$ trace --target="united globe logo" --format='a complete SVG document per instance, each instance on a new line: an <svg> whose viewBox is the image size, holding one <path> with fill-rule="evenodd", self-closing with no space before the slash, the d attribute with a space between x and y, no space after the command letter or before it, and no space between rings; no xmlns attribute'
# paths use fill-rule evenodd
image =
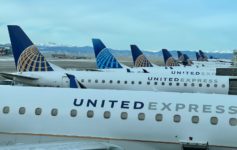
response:
<svg viewBox="0 0 237 150"><path fill-rule="evenodd" d="M110 68L122 68L122 67L118 62L113 55L112 56L107 48L104 48L97 56L97 67L101 69Z"/></svg>
<svg viewBox="0 0 237 150"><path fill-rule="evenodd" d="M136 67L152 67L151 63L148 61L144 55L141 55L138 57L137 58L134 65Z"/></svg>
<svg viewBox="0 0 237 150"><path fill-rule="evenodd" d="M166 62L166 66L176 66L177 65L174 59L175 58L169 57Z"/></svg>
<svg viewBox="0 0 237 150"><path fill-rule="evenodd" d="M17 70L18 72L31 71L53 71L52 67L49 64L45 59L43 55L40 53L35 45L30 45L32 46L27 47L21 54L18 60L17 65Z"/></svg>

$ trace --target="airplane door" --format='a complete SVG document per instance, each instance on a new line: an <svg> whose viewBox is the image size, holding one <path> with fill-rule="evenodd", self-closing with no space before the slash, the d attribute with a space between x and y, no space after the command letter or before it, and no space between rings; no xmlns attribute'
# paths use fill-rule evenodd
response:
<svg viewBox="0 0 237 150"><path fill-rule="evenodd" d="M237 95L237 79L229 79L229 94L232 95Z"/></svg>
<svg viewBox="0 0 237 150"><path fill-rule="evenodd" d="M62 76L62 80L61 87L69 87L69 78L66 76Z"/></svg>

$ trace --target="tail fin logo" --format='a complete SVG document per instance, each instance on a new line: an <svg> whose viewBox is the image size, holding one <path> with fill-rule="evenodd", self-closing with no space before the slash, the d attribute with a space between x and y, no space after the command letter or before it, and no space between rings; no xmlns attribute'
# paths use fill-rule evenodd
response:
<svg viewBox="0 0 237 150"><path fill-rule="evenodd" d="M143 54L139 56L138 56L136 60L135 61L134 66L137 67L152 67L152 64L148 61L150 60L147 60L145 56Z"/></svg>
<svg viewBox="0 0 237 150"><path fill-rule="evenodd" d="M35 45L30 45L32 46L27 47L21 54L18 60L17 65L17 70L18 72L31 71L53 71L53 69L49 64L41 53L40 53Z"/></svg>
<svg viewBox="0 0 237 150"><path fill-rule="evenodd" d="M110 68L122 68L122 67L116 59L110 52L109 49L105 48L101 50L97 56L96 61L97 59L97 67L101 69Z"/></svg>
<svg viewBox="0 0 237 150"><path fill-rule="evenodd" d="M168 66L177 66L177 64L175 60L173 59L175 58L169 57L167 60L165 65Z"/></svg>

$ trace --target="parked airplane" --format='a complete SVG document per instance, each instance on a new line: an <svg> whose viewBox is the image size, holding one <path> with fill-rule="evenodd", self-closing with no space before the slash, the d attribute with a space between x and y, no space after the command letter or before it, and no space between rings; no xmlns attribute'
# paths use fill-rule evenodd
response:
<svg viewBox="0 0 237 150"><path fill-rule="evenodd" d="M222 68L231 67L232 65L232 63L228 62L216 62L200 61L193 61L192 60L193 64L191 67L199 68L203 68L207 69L205 68L214 69L211 71L215 71L217 67L218 68ZM164 49L162 50L164 59L165 66L179 66L178 61L174 59L172 55L170 54L168 50ZM196 52L197 59L198 57L199 59L200 60L206 60L201 57L206 57L202 51L203 54L201 56L201 53L199 58L199 54L198 56Z"/></svg>
<svg viewBox="0 0 237 150"><path fill-rule="evenodd" d="M199 73L195 75L216 75L216 69L212 69L201 67L203 68L187 67L185 66L191 66L193 63L187 55L185 54L183 55L179 50L180 57L184 57L182 59L182 66L174 67L176 66L168 67L157 66L153 64L148 60L140 49L135 45L134 44L131 48L133 59L134 67L143 68L146 72L150 73L167 74L167 75L172 74L189 74L192 72L198 71ZM171 55L167 50L163 50L166 56L171 56ZM137 63L139 62L145 62L143 63ZM142 58L142 61L139 59ZM174 61L173 63L175 63ZM132 68L131 70L133 70ZM138 65L139 64L141 65Z"/></svg>
<svg viewBox="0 0 237 150"><path fill-rule="evenodd" d="M112 150L132 149L141 150L152 150L156 149L161 150L188 150L192 149L207 150L237 150L237 144L236 142L237 136L236 132L237 128L237 105L236 96L212 94L199 94L163 92L129 91L105 90L84 90L57 88L42 88L22 87L0 86L0 91L1 99L0 104L1 113L0 118L1 122L0 129L0 145L9 145L0 147L0 149L9 149L13 150L24 149L70 149L93 150L97 149Z"/></svg>

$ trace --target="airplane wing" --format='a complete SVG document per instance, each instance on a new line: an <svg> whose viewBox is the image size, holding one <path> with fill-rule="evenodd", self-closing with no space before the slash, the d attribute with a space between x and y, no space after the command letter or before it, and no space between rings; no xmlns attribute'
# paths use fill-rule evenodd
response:
<svg viewBox="0 0 237 150"><path fill-rule="evenodd" d="M0 147L0 150L36 150L40 149L41 150L57 150L61 149L66 150L103 150L123 150L123 148L119 147L119 146L104 142L66 142L62 143L58 142L59 143L53 143L35 144L19 144L10 146L6 146Z"/></svg>
<svg viewBox="0 0 237 150"><path fill-rule="evenodd" d="M39 79L34 77L17 74L9 73L0 73L0 77L1 76L5 78L10 80L14 80L14 78L22 79L33 80L37 80Z"/></svg>

